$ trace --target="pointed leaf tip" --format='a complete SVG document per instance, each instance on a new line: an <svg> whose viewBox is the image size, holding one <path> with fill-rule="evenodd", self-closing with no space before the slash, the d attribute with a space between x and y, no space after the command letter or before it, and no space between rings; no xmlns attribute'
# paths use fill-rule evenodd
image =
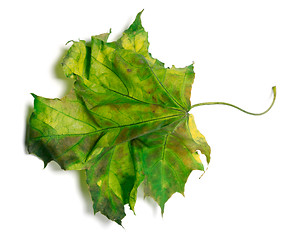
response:
<svg viewBox="0 0 294 240"><path fill-rule="evenodd" d="M144 10L144 8L142 11L138 13L134 21L130 26L125 32L126 33L131 34L129 33L134 33L138 30L143 28L141 20L141 16Z"/></svg>
<svg viewBox="0 0 294 240"><path fill-rule="evenodd" d="M36 94L32 93L29 93L34 97L32 98L37 98L38 96Z"/></svg>
<svg viewBox="0 0 294 240"><path fill-rule="evenodd" d="M143 8L138 14L137 13L136 19L139 18L139 20L144 10Z"/></svg>

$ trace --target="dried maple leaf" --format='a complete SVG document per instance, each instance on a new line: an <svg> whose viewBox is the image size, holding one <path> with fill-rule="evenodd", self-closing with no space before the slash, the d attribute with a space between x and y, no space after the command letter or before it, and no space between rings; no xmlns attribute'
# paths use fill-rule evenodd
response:
<svg viewBox="0 0 294 240"><path fill-rule="evenodd" d="M49 99L34 95L34 110L29 121L28 150L42 159L46 165L52 160L57 162L65 170L86 170L87 181L93 202L94 213L99 212L120 224L125 214L123 205L128 204L134 210L138 186L145 181L145 194L152 197L159 204L163 213L165 203L175 191L184 194L184 186L188 177L192 170L204 170L197 150L205 154L208 164L210 157L210 149L204 137L196 128L192 114L188 113L191 108L190 98L192 85L194 78L193 64L183 68L165 68L163 63L152 57L148 50L149 45L147 33L141 25L140 12L131 26L125 31L120 39L114 42L107 42L109 33L92 37L90 47L83 41L73 42L62 64L65 75L75 79L74 87L66 96L60 99Z"/></svg>

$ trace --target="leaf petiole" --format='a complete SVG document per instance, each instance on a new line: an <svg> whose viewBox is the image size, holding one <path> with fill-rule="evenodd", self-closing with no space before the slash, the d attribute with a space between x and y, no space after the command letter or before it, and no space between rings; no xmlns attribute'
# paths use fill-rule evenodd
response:
<svg viewBox="0 0 294 240"><path fill-rule="evenodd" d="M273 106L276 99L276 86L273 86L272 89L274 96L273 95L273 100L269 108L263 112L259 113L252 113L238 107L232 104L224 102L207 102L195 104L191 106L191 109L199 106L210 105L225 105L230 106L239 110L247 114L258 116L262 115L268 112L272 107Z"/></svg>

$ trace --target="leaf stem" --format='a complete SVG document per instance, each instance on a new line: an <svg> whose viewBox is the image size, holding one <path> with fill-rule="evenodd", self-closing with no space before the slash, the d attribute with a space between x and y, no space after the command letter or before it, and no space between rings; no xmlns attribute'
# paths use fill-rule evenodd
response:
<svg viewBox="0 0 294 240"><path fill-rule="evenodd" d="M268 112L272 107L273 106L276 99L276 86L273 86L272 89L274 96L273 95L273 100L269 108L263 112L259 113L252 113L238 107L232 104L224 102L207 102L195 104L191 106L191 109L199 106L210 105L226 105L237 109L247 114L253 115L257 116L262 115Z"/></svg>

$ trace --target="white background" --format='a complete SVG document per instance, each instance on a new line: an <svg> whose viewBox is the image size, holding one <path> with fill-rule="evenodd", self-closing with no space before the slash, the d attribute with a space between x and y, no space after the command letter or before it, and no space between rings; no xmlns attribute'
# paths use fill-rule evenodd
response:
<svg viewBox="0 0 294 240"><path fill-rule="evenodd" d="M1 1L0 12L1 109L1 156L0 239L7 239L161 239L181 238L192 239L294 239L294 201L293 192L294 182L293 129L294 51L294 2L290 0L254 0L152 1L85 1L47 1ZM34 156L26 154L24 143L26 119L33 104L31 92L46 97L62 97L72 82L64 80L59 63L66 49L65 43L69 40L90 39L91 35L107 32L112 28L111 40L116 40L141 9L145 9L142 17L143 25L149 33L150 49L152 55L170 66L184 67L194 61L196 77L192 93L192 104L208 101L227 101L253 112L261 112L270 105L272 98L271 87L277 85L277 101L271 112L259 117L251 116L225 106L206 106L192 110L197 126L206 138L212 149L211 163L207 172L199 181L199 172L192 173L186 185L185 197L176 194L167 202L163 219L160 210L152 200L143 198L140 191L136 208L136 216L127 208L127 215L123 220L123 228L99 214L93 216L91 208L91 201L86 189L84 176L80 176L77 172L63 171L53 162L44 170L42 161Z"/></svg>

